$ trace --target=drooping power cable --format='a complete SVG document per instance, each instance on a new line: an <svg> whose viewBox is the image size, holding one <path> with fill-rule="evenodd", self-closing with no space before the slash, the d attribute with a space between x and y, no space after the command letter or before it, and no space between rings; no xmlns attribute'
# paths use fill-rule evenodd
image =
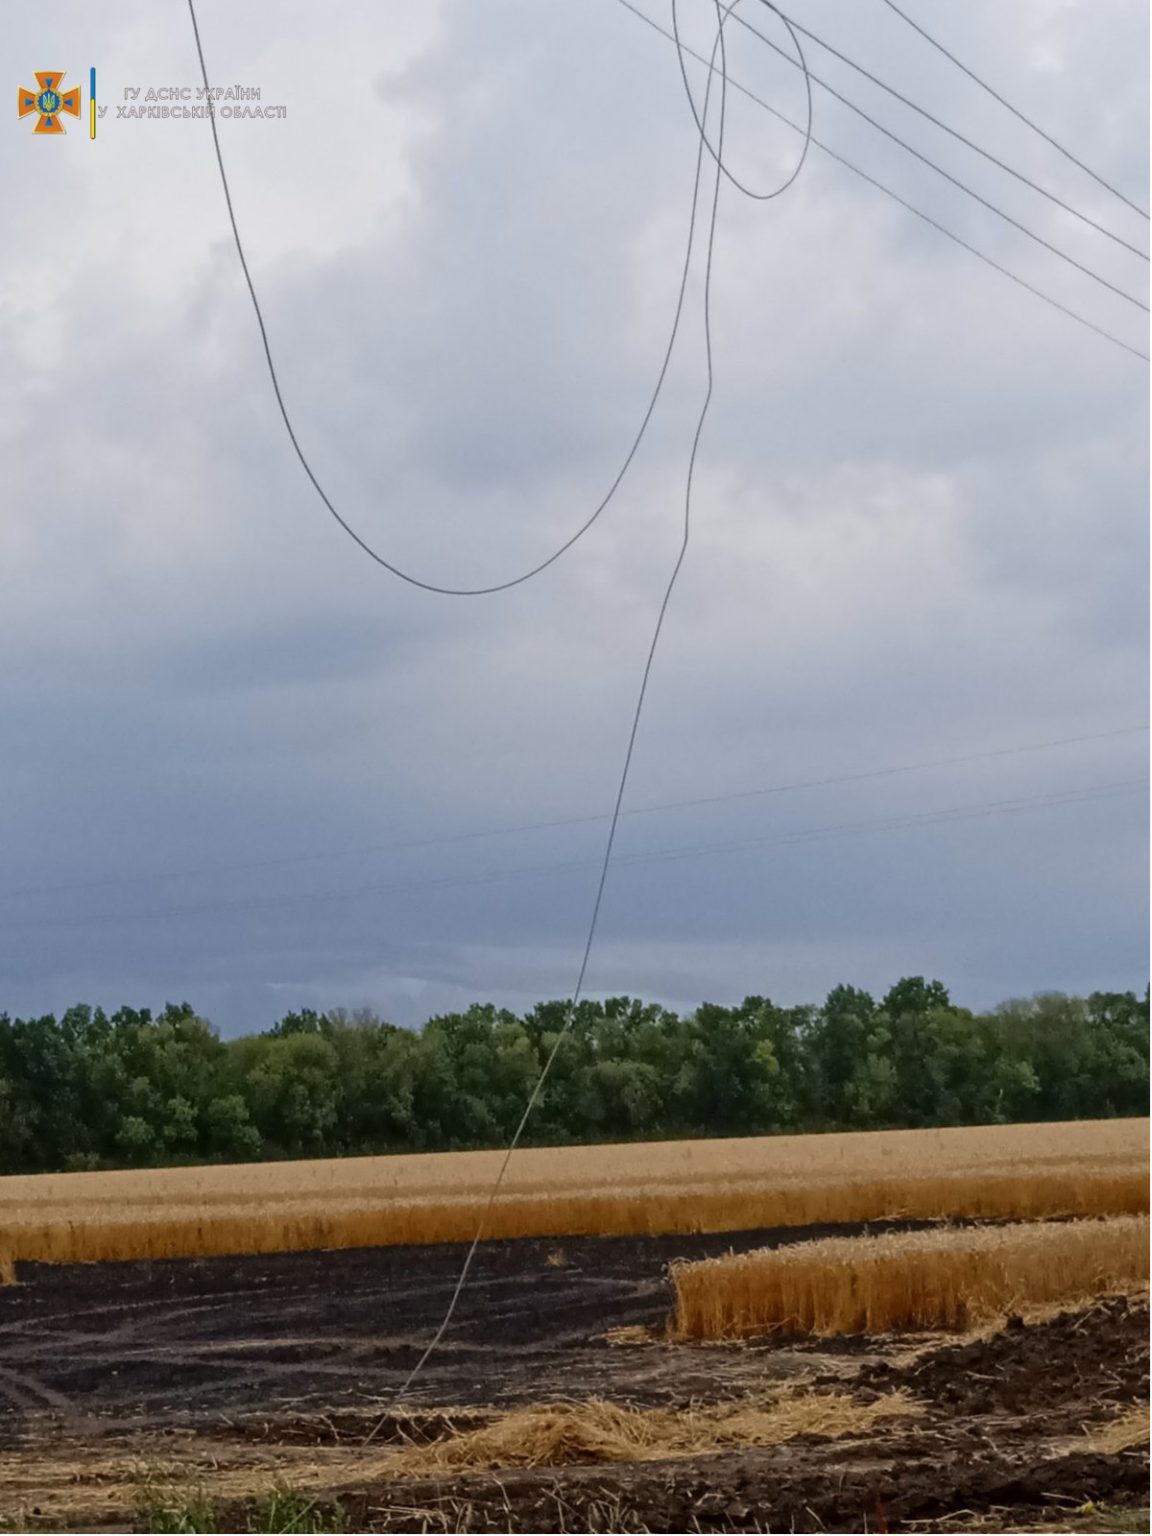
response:
<svg viewBox="0 0 1152 1536"><path fill-rule="evenodd" d="M638 431L623 462L605 496L575 532L548 557L518 575L497 583L473 587L455 587L419 578L381 555L337 510L315 474L299 442L283 396L270 345L269 336L240 235L221 148L194 0L188 0L198 57L204 85L216 159L235 247L257 320L265 358L277 405L295 454L323 505L343 530L373 561L402 581L419 589L446 596L485 596L507 591L536 577L560 559L591 528L612 501L631 466L653 416L670 365L681 320L689 271L692 235L697 213L698 183L694 193L677 302L663 362Z"/></svg>
<svg viewBox="0 0 1152 1536"><path fill-rule="evenodd" d="M711 61L714 66L718 48L721 59L718 152L706 242L703 293L703 312L707 386L692 442L686 475L682 537L679 550L662 599L643 670L604 851L591 917L573 994L562 1025L543 1064L514 1135L505 1152L443 1318L431 1340L394 1396L402 1399L439 1344L450 1325L511 1160L544 1087L563 1042L573 1026L590 959L646 693L667 610L686 555L690 537L692 488L698 451L713 392L711 320L711 287L716 227L722 174L727 81L724 26L732 10L742 0L732 0L722 9L721 0L714 0L718 23ZM697 186L702 175L706 137L705 130L712 79L710 69L697 150ZM371 1440L385 1421L380 1418L367 1439Z"/></svg>
<svg viewBox="0 0 1152 1536"><path fill-rule="evenodd" d="M672 0L671 11L672 26L682 81L691 112L701 140L722 174L743 194L757 201L767 201L779 196L791 187L803 168L811 141L813 111L812 80L798 36L790 21L781 15L781 20L792 38L798 58L790 61L803 71L806 90L806 123L802 150L792 171L786 180L768 192L757 192L735 176L724 163L722 156L708 138L705 124L697 110L694 95L688 78L679 25L677 0ZM734 19L747 26L735 13L735 5L729 9ZM713 70L715 66L715 51L712 60Z"/></svg>
<svg viewBox="0 0 1152 1536"><path fill-rule="evenodd" d="M645 663L612 814L595 899L576 985L567 1018L544 1064L490 1194L484 1217L467 1255L450 1302L439 1328L400 1390L406 1391L438 1344L450 1322L483 1233L487 1217L502 1185L504 1174L542 1090L561 1043L572 1024L586 974L602 902L611 856L647 689L668 606L686 554L690 535L692 490L699 447L713 392L711 320L711 285L716 224L722 175L726 173L722 156L726 108L727 70L724 27L731 12L742 0L730 0L726 6L713 0L718 21L707 85L704 116L700 121L692 222L685 265L684 287L690 262L705 146L714 154L717 164L706 248L703 305L707 386L691 447L686 477L683 532L680 548L662 600ZM451 589L414 579L372 551L341 517L323 491L299 445L279 387L265 325L244 254L228 186L193 0L188 1L208 102L213 141L236 246L260 328L267 363L281 414L298 458L328 510L364 550L393 573L416 586L457 595L474 595L503 588ZM721 86L717 150L707 143L706 123L717 49L721 59ZM688 83L681 59L681 71L686 87Z"/></svg>

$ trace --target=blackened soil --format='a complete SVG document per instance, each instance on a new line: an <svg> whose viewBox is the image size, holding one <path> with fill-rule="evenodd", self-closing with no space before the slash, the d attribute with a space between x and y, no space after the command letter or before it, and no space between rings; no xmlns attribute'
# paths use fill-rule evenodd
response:
<svg viewBox="0 0 1152 1536"><path fill-rule="evenodd" d="M990 1338L943 1347L901 1370L882 1360L866 1365L859 1379L863 1385L887 1389L900 1386L954 1414L967 1416L1008 1415L1023 1419L1039 1414L1050 1433L1105 1419L1119 1409L1149 1400L1149 1306L1121 1297L1107 1297L1087 1311L1065 1312L1047 1322L1026 1326L1017 1318Z"/></svg>
<svg viewBox="0 0 1152 1536"><path fill-rule="evenodd" d="M442 1483L407 1484L346 1497L342 1502L354 1530L436 1530L424 1511L443 1511L444 1526L454 1530L464 1508L468 1530L498 1532L643 1531L820 1532L898 1532L931 1529L965 1530L965 1520L994 1512L1003 1520L982 1529L1011 1531L1021 1523L1053 1520L1086 1504L1123 1507L1148 1498L1148 1454L1109 1456L1078 1454L1043 1458L1030 1465L976 1443L953 1445L931 1437L872 1444L869 1454L835 1441L821 1448L802 1444L684 1461L570 1470L566 1474L518 1473L459 1479L446 1491ZM411 1510L422 1511L420 1524L413 1523Z"/></svg>
<svg viewBox="0 0 1152 1536"><path fill-rule="evenodd" d="M448 1246L96 1266L21 1266L18 1286L0 1289L0 1519L20 1529L124 1530L132 1526L132 1494L122 1467L169 1460L211 1496L211 1468L245 1489L274 1473L342 1504L351 1530L614 1531L813 1531L1008 1530L1056 1521L1087 1502L1117 1509L1147 1498L1147 1447L1097 1455L1084 1431L1147 1399L1148 1305L1116 1297L1037 1325L1020 1323L977 1341L932 1340L910 1361L907 1338L825 1341L818 1347L676 1345L663 1337L672 1299L664 1271L668 1262L824 1234L792 1229L711 1236L499 1242L482 1245L454 1324L402 1412L389 1400L438 1324L459 1271L462 1249ZM679 1460L474 1473L407 1481L364 1472L363 1435L387 1413L373 1450L397 1438L427 1439L482 1423L484 1409L552 1398L602 1396L643 1406L738 1398L786 1386L872 1398L897 1387L911 1394L920 1412L883 1422L859 1438L794 1440L782 1446ZM252 1501L233 1493L220 1499L217 1529L246 1529ZM604 1333L640 1324L652 1341L612 1344Z"/></svg>
<svg viewBox="0 0 1152 1536"><path fill-rule="evenodd" d="M74 1417L173 1419L225 1411L232 1417L284 1405L353 1408L381 1400L400 1386L437 1328L459 1274L465 1246L445 1245L89 1265L20 1264L18 1286L0 1288L0 1405L9 1400L8 1436L23 1407L70 1409ZM606 1349L597 1336L615 1328L638 1324L662 1333L672 1308L667 1262L864 1229L819 1227L684 1236L505 1240L481 1244L449 1331L407 1398L417 1402L493 1405L627 1388L631 1400L649 1404L722 1389L708 1352L695 1355L684 1384L667 1379L668 1350L638 1362L636 1351ZM672 1377L679 1379L685 1354L677 1350Z"/></svg>

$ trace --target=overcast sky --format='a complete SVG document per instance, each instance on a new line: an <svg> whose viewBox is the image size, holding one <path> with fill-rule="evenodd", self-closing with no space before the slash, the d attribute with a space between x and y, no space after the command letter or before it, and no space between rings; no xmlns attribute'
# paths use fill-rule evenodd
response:
<svg viewBox="0 0 1152 1536"><path fill-rule="evenodd" d="M85 89L85 116L48 140L11 114L1 164L8 231L0 247L2 518L0 522L0 1008L18 1013L187 999L228 1034L268 1026L291 1006L368 1005L402 1024L488 998L519 1009L572 989L607 823L507 830L609 811L648 640L678 542L687 454L705 383L698 280L654 424L615 502L584 539L537 580L499 596L453 600L405 587L367 559L331 520L294 458L272 395L204 121L120 119L125 89L196 85L197 63L185 0L8 3L0 48L10 88L52 68ZM936 975L971 1007L1042 989L1144 988L1146 961L1146 364L1033 297L814 148L794 188L767 204L722 192L713 285L715 395L698 466L692 543L651 680L625 810L830 779L848 780L623 818L587 986L686 1006L762 993L784 1003L816 1000L841 980L882 991L902 974ZM220 123L238 216L296 430L328 494L367 541L424 579L456 585L501 581L546 557L602 499L635 435L667 344L687 230L696 141L672 47L613 0L197 0L213 80L255 86L286 118ZM1147 207L1148 12L1143 0L904 1L970 65L1133 200ZM876 0L791 0L795 17L1127 241L1147 249L1147 222L1007 114ZM1146 316L930 172L815 88L816 135L1004 266L1143 351ZM811 67L974 188L1118 287L1145 299L1147 264L946 138L810 44ZM734 97L726 136L734 172L759 187L788 174L800 140L760 108ZM800 75L734 25L731 74L793 117L804 114ZM710 47L710 0L680 0L688 39ZM781 23L748 0L741 12L784 46ZM89 66L108 112L88 139ZM636 0L666 25L668 0Z"/></svg>

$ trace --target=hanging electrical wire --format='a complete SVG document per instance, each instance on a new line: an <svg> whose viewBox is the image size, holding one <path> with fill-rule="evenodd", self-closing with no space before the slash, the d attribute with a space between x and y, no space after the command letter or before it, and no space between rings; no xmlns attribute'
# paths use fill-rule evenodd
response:
<svg viewBox="0 0 1152 1536"><path fill-rule="evenodd" d="M713 395L713 365L711 315L713 261L720 190L724 176L740 185L725 168L723 152L727 105L727 57L724 31L727 21L742 0L714 1L717 23L702 113L698 115L681 58L681 71L698 132L696 179L699 187L705 148L712 154L716 167L704 255L703 312L707 385L692 442L686 473L681 544L659 609L643 671L604 850L590 922L573 993L563 1023L544 1062L515 1133L506 1150L442 1320L429 1343L395 1395L402 1399L437 1347L452 1320L509 1165L562 1046L575 1021L591 955L645 698L669 603L687 553L690 538L693 482L700 443ZM707 136L707 117L718 51L720 80L717 139L714 149ZM760 197L777 195L795 181L795 170L781 187ZM371 1440L385 1421L380 1419L366 1439ZM801 161L807 152L807 136Z"/></svg>
<svg viewBox="0 0 1152 1536"><path fill-rule="evenodd" d="M715 164L705 245L702 304L707 383L690 448L685 479L681 538L676 559L666 584L643 667L598 876L595 894L575 984L562 1024L543 1063L514 1134L503 1157L440 1324L395 1395L402 1398L424 1368L450 1326L511 1161L544 1088L564 1040L573 1027L588 972L643 709L669 605L687 554L691 533L693 489L700 446L712 400L714 380L711 307L714 256L721 183L726 178L747 196L761 200L777 196L795 181L812 141L812 79L796 31L773 5L795 43L808 97L808 118L800 161L781 187L760 193L740 182L725 164L724 153L728 84L725 26L743 0L712 0L717 22L707 74L702 111L698 110L688 77L675 0L672 2L673 35L682 79L697 132L696 164L691 217L676 316L664 365L637 440L608 498L623 477L655 407L679 327L695 243L697 213L706 152ZM344 520L324 492L299 445L280 390L263 317L244 254L227 181L214 114L210 113L213 141L237 251L256 314L277 402L296 454L323 503L345 531L378 563L409 584L446 595L471 596L504 590L531 578L556 560L591 525L609 498L567 544L531 571L512 580L488 587L452 588L414 578L372 550ZM984 204L1107 287L1114 286L990 204ZM707 135L714 78L719 73L719 104L715 146ZM188 0L206 89L211 93L192 0ZM933 167L979 201L986 202L938 166ZM369 1444L386 1421L381 1417L363 1441ZM697 850L666 850L667 854L694 856ZM927 158L899 139L895 140L923 161ZM290 1522L289 1529L301 1519L308 1506ZM1131 302L1140 303L1116 288L1112 289Z"/></svg>
<svg viewBox="0 0 1152 1536"><path fill-rule="evenodd" d="M322 503L340 527L374 562L403 582L434 594L462 597L486 596L506 591L531 580L553 565L589 531L612 501L629 470L649 426L667 376L682 317L697 210L698 184L694 190L684 257L672 325L659 373L635 438L608 491L584 522L550 555L514 577L496 583L474 586L453 586L417 577L378 552L336 508L315 473L298 438L283 395L273 356L268 331L240 235L217 128L212 93L193 0L188 1L198 58L205 91L214 149L234 243L259 328L264 355L279 411L296 457Z"/></svg>
<svg viewBox="0 0 1152 1536"><path fill-rule="evenodd" d="M811 143L813 110L812 80L799 39L791 22L781 15L781 19L790 35L797 52L797 60L789 60L803 71L806 90L806 121L802 151L792 171L786 180L768 192L757 192L735 176L724 163L721 155L708 138L705 124L696 106L695 99L687 72L678 18L678 0L672 0L671 18L681 76L686 96L700 139L722 174L743 194L757 201L767 201L779 196L791 187L801 172ZM730 11L734 19L746 25L742 18L734 15L734 6ZM715 66L715 50L711 61L713 71Z"/></svg>
<svg viewBox="0 0 1152 1536"><path fill-rule="evenodd" d="M713 156L716 166L704 258L703 309L707 386L692 442L686 475L682 535L678 554L666 586L647 653L611 817L596 892L576 983L565 1021L539 1075L493 1186L477 1233L469 1249L441 1325L401 1387L401 1395L408 1389L448 1329L506 1170L544 1086L561 1043L571 1027L587 973L646 694L670 600L685 559L690 538L692 494L698 452L713 393L711 293L715 237L721 183L724 175L740 186L724 164L723 151L727 93L727 65L724 27L740 0L713 0L717 22L702 114L698 114L681 55L681 74L698 132L692 211L680 291L672 335L655 393L641 427L642 437L664 378L679 325L691 262L705 150ZM279 409L297 457L325 506L344 529L379 564L410 584L448 595L461 596L504 590L529 578L564 553L561 548L548 561L512 581L485 588L451 588L417 579L374 552L341 516L323 490L299 444L283 398L260 305L245 256L229 188L214 112L208 111L217 162L236 249L260 329L268 369ZM707 136L707 121L718 50L720 59L720 99L717 144L713 147ZM193 1L188 1L207 99L211 102L211 89ZM781 188L761 195L742 187L751 196L774 197L793 183L806 156L811 127L811 94L809 85L809 125L798 166ZM807 81L807 67L801 54L801 65Z"/></svg>
<svg viewBox="0 0 1152 1536"><path fill-rule="evenodd" d="M719 21L712 54L713 65L719 47L721 60L718 142L720 147L706 238L703 307L707 385L690 452L686 480L682 537L677 557L665 589L644 666L599 875L592 911L575 985L563 1023L541 1068L513 1137L507 1147L447 1307L437 1330L394 1396L402 1400L434 1352L451 1323L509 1165L554 1064L562 1044L572 1028L587 973L645 696L667 609L687 551L690 533L692 483L699 445L711 400L713 384L710 311L712 264L719 201L726 104L726 65L723 30L729 12L741 0L731 0L721 17L719 0L715 0ZM699 190L703 171L706 138L702 126L697 147L696 186ZM705 120L713 78L710 71L705 101ZM367 1438L371 1441L384 1422L380 1419Z"/></svg>

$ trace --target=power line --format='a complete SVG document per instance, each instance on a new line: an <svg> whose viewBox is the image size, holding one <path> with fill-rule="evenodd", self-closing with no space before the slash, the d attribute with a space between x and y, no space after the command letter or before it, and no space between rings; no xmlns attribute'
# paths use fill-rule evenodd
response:
<svg viewBox="0 0 1152 1536"><path fill-rule="evenodd" d="M804 830L786 837L757 836L692 847L675 848L623 857L621 864L673 861L732 852L751 847L783 846L846 835L896 830L1038 809L1051 808L1116 797L1148 788L1149 779L1142 778L1112 782L1070 791L1055 791L966 806L948 807L933 811Z"/></svg>
<svg viewBox="0 0 1152 1536"><path fill-rule="evenodd" d="M975 201L1036 243L1103 287L1146 313L1150 312L1148 305L1079 260L983 195L890 129L825 80L809 71L810 78L830 95L879 132ZM738 18L744 27L790 64L795 65L795 60L775 42L746 21ZM783 15L767 0L760 0L784 20Z"/></svg>
<svg viewBox="0 0 1152 1536"><path fill-rule="evenodd" d="M810 143L839 164L998 273L1061 313L1110 343L1145 362L1149 362L1149 354L1121 339L1011 270L880 180L869 173L813 134ZM729 85L795 132L804 132L798 124L762 97L730 76ZM670 42L675 42L674 35L629 0L617 0L621 5L654 31ZM684 43L682 51L707 68L711 67L705 57Z"/></svg>
<svg viewBox="0 0 1152 1536"><path fill-rule="evenodd" d="M797 60L789 60L803 71L806 91L806 119L804 143L800 157L788 178L769 192L761 193L749 187L729 170L707 136L706 128L696 107L694 95L687 74L679 26L677 0L672 0L671 11L673 33L683 86L696 127L701 139L719 170L739 191L753 200L766 201L779 196L791 186L799 176L805 162L811 141L813 118L813 104L810 72L796 31L788 20L781 16L797 51ZM732 5L730 9L732 16L743 25L747 25L735 12L736 6Z"/></svg>
<svg viewBox="0 0 1152 1536"><path fill-rule="evenodd" d="M509 1164L541 1092L562 1041L572 1026L591 954L615 838L649 680L669 603L687 552L690 535L692 490L699 447L713 394L713 368L711 322L711 287L715 238L723 162L723 143L727 95L727 68L724 27L737 0L721 7L721 0L715 0L717 26L705 97L704 122L700 124L693 206L681 299L690 263L706 136L705 128L717 47L721 57L721 77L717 165L706 245L703 308L707 385L691 447L685 481L683 529L679 552L663 596L644 667L600 869L598 885L576 983L567 1018L541 1070L493 1184L475 1236L469 1248L448 1305L437 1330L396 1394L403 1396L438 1345L450 1324ZM299 460L328 510L365 551L395 575L427 590L432 584L416 581L374 553L343 520L322 489L298 443L280 391L263 318L244 255L227 182L213 110L209 114L215 150L238 254L257 316L269 370L281 414ZM211 94L192 0L188 1L208 102ZM478 588L467 591L435 587L452 595L478 595ZM383 1422L381 1418L362 1443L370 1443Z"/></svg>
<svg viewBox="0 0 1152 1536"><path fill-rule="evenodd" d="M642 815L669 809L679 809L752 798L801 789L820 788L870 780L911 772L963 765L1019 754L1048 750L1146 732L1149 726L1119 728L1110 731L955 756L798 782L764 787L637 808L625 815Z"/></svg>
<svg viewBox="0 0 1152 1536"><path fill-rule="evenodd" d="M1100 185L1109 191L1146 220L1150 219L1148 213L1091 168L1015 106L963 62L935 37L891 0L884 0L890 9L966 75L1027 126Z"/></svg>
<svg viewBox="0 0 1152 1536"><path fill-rule="evenodd" d="M769 0L760 0L761 4L774 12L789 29L800 33L895 99L1003 171L1085 224L1146 262L1150 259L1142 250L1018 170L944 121L784 12ZM735 20L766 42L765 36L738 15Z"/></svg>
<svg viewBox="0 0 1152 1536"><path fill-rule="evenodd" d="M724 27L732 8L741 0L729 0L722 12L720 0L715 0L717 24L711 62L714 67L717 47L721 57L721 72L717 164L706 244L703 290L703 316L707 385L692 442L686 474L682 538L679 551L664 592L643 671L600 870L595 899L574 991L562 1026L542 1066L513 1137L506 1150L443 1317L436 1332L395 1395L403 1398L449 1327L511 1159L521 1139L561 1047L574 1022L589 963L645 697L668 606L687 552L691 528L691 501L696 460L713 393L713 367L711 321L711 288L715 239L721 183L722 158L727 99L727 68ZM712 80L710 68L697 154L697 187L701 176L706 138L705 127ZM371 1441L385 1420L382 1416L364 1442Z"/></svg>
<svg viewBox="0 0 1152 1536"><path fill-rule="evenodd" d="M722 61L718 142L720 146L706 246L703 304L707 386L691 447L685 483L683 534L679 552L664 592L645 663L601 864L598 885L572 1001L563 1028L542 1068L494 1182L480 1222L439 1327L396 1395L406 1392L448 1329L511 1158L519 1143L563 1038L571 1027L589 963L621 809L649 680L669 603L687 552L690 534L692 489L699 446L713 393L711 317L711 286L715 237L720 188L727 89L724 27L735 0L722 10L720 0L715 0L718 23L711 64L719 47ZM209 113L215 151L237 250L259 324L270 375L285 426L303 468L329 511L356 542L379 563L411 584L457 595L478 595L478 590L446 589L415 580L372 551L347 524L324 493L298 443L280 391L263 318L244 255L227 182L214 113ZM692 219L686 253L681 299L690 265L706 135L702 124L697 156ZM192 0L188 1L208 100L212 99ZM710 67L705 102L705 117L713 83ZM382 1419L365 1438L366 1445L378 1431Z"/></svg>
<svg viewBox="0 0 1152 1536"><path fill-rule="evenodd" d="M273 859L239 861L159 872L145 876L135 874L46 886L2 889L0 898L20 899L63 892L92 890L149 879L187 879L246 871L287 867L336 859L429 848L599 823L609 820L610 812L590 813L415 839L397 840L332 851L281 856ZM1148 732L1147 724L948 756L821 777L772 784L621 809L622 820L822 788L835 787L934 769L967 765L1006 757L1110 740Z"/></svg>
<svg viewBox="0 0 1152 1536"><path fill-rule="evenodd" d="M345 520L322 487L300 445L281 391L263 314L243 248L231 196L218 133L209 80L193 0L188 0L196 46L204 84L215 153L234 242L259 328L266 363L277 404L295 454L323 505L349 537L376 563L407 584L432 593L453 596L484 596L506 591L527 582L554 564L590 529L611 502L629 470L647 430L667 376L681 320L689 272L691 233L695 226L698 187L694 190L688 237L674 317L662 365L638 431L622 465L603 499L580 527L548 557L520 575L505 581L478 587L453 587L420 579L382 556Z"/></svg>
<svg viewBox="0 0 1152 1536"><path fill-rule="evenodd" d="M1063 790L941 807L931 810L802 828L784 835L762 834L692 845L676 845L628 854L615 854L613 868L622 869L722 855L747 849L787 847L851 836L879 834L1034 810L1053 809L1128 795L1147 788L1148 778L1138 777ZM355 900L399 893L494 884L504 881L599 870L603 862L591 859L537 862L464 874L423 877L344 888L267 897L187 904L167 909L148 908L130 912L104 912L46 919L24 919L5 925L14 931L87 925L92 927L183 918L207 913L262 910Z"/></svg>
<svg viewBox="0 0 1152 1536"><path fill-rule="evenodd" d="M678 35L676 41L681 72L699 132L692 222L685 260L685 285L695 230L695 213L706 146L715 157L716 169L705 255L703 310L707 385L691 446L685 480L683 528L679 551L665 589L645 662L598 877L597 888L575 986L566 1017L537 1078L514 1135L509 1143L440 1325L395 1395L402 1398L423 1368L450 1325L503 1181L562 1043L573 1025L593 946L646 694L669 604L687 553L690 538L693 484L699 448L712 399L714 380L711 325L711 292L715 238L722 175L727 174L723 158L728 79L724 27L739 0L714 0L718 25L708 69L703 116L697 116ZM376 562L409 584L448 595L462 596L502 590L528 578L527 574L498 587L465 589L443 587L415 579L374 552L342 518L321 487L299 445L280 390L263 317L247 265L232 204L214 114L210 106L209 117L216 156L237 251L256 314L277 403L297 457L325 506L345 531ZM716 151L707 140L706 125L718 49L721 62L719 122ZM188 0L207 98L211 103L211 92L192 0ZM382 1417L362 1442L367 1446L384 1422ZM811 122L805 140L805 155L811 138ZM801 54L801 66L808 81L808 70Z"/></svg>

